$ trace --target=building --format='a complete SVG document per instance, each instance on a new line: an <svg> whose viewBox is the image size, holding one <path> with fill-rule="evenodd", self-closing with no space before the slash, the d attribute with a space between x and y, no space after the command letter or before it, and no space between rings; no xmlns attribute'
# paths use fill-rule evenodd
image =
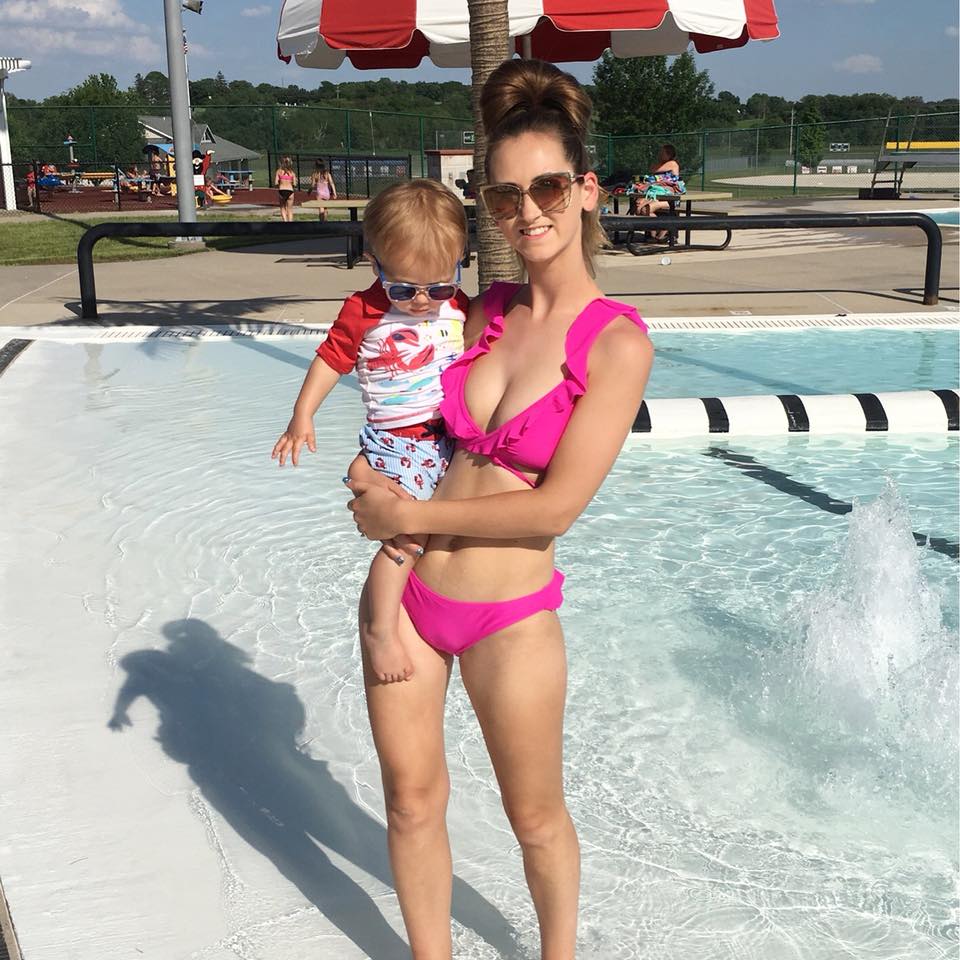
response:
<svg viewBox="0 0 960 960"><path fill-rule="evenodd" d="M194 146L204 152L209 149L214 150L211 169L218 171L241 171L250 169L250 160L260 159L260 153L216 135L215 136L207 124L194 122L192 126L192 135ZM138 116L147 146L155 146L167 153L172 152L173 132L172 118L161 116Z"/></svg>

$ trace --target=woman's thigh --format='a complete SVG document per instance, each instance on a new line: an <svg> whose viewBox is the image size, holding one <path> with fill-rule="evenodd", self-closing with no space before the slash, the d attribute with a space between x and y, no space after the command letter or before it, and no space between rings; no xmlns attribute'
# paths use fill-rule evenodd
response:
<svg viewBox="0 0 960 960"><path fill-rule="evenodd" d="M563 802L562 765L562 740L567 671L563 634L555 611L543 611L478 642L461 656L461 674L483 732L508 814L545 812Z"/></svg>
<svg viewBox="0 0 960 960"><path fill-rule="evenodd" d="M380 761L385 792L407 789L417 791L442 785L445 789L447 779L443 732L444 703L453 658L439 653L420 638L402 607L400 613L400 637L414 668L413 676L404 682L380 683L373 673L366 652L362 644L364 680L368 711L374 741ZM360 617L369 619L368 596L366 586L361 597Z"/></svg>

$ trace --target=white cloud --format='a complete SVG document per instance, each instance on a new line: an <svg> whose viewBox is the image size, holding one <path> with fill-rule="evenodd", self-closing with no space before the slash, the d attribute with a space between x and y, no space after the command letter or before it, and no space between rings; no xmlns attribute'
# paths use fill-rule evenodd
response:
<svg viewBox="0 0 960 960"><path fill-rule="evenodd" d="M857 54L840 61L834 63L834 68L839 71L856 74L878 73L882 72L883 66L882 61L878 57L868 54Z"/></svg>
<svg viewBox="0 0 960 960"><path fill-rule="evenodd" d="M265 4L257 6L244 8L241 12L241 16L246 17L260 17L269 16L272 12L272 7Z"/></svg>
<svg viewBox="0 0 960 960"><path fill-rule="evenodd" d="M188 56L193 57L208 57L213 55L213 51L204 45L193 41L188 38Z"/></svg>
<svg viewBox="0 0 960 960"><path fill-rule="evenodd" d="M34 59L36 67L44 54L70 53L103 57L117 57L138 64L156 66L164 57L164 49L151 37L141 34L115 36L101 32L53 29L44 27L23 27L4 31L4 39L10 41L12 48L29 51L30 56Z"/></svg>
<svg viewBox="0 0 960 960"><path fill-rule="evenodd" d="M945 32L947 36L956 38L956 37L960 36L960 30L957 25L949 25L945 28Z"/></svg>
<svg viewBox="0 0 960 960"><path fill-rule="evenodd" d="M152 36L145 25L131 18L124 10L124 0L0 0L0 35L19 49L35 54L75 54L119 59L139 65L155 66L165 61L165 47Z"/></svg>
<svg viewBox="0 0 960 960"><path fill-rule="evenodd" d="M137 28L137 24L123 11L121 0L5 0L0 7L0 22L44 25L63 24L74 30L106 27L115 30L129 30Z"/></svg>

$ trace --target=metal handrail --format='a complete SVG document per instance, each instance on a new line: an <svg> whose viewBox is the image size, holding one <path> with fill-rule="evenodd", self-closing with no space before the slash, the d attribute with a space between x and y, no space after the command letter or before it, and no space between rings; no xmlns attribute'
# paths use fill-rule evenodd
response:
<svg viewBox="0 0 960 960"><path fill-rule="evenodd" d="M632 216L602 216L600 220L606 231L635 232L647 229L674 231L710 230L725 231L740 229L809 229L814 228L853 229L867 227L916 227L922 229L927 238L923 301L925 305L936 305L939 301L939 291L942 255L942 234L936 222L924 214L916 212L868 213L834 214L809 213L766 215L715 215L696 213L693 217L672 215L647 218ZM670 249L682 251L682 246Z"/></svg>
<svg viewBox="0 0 960 960"><path fill-rule="evenodd" d="M92 247L104 237L144 237L265 236L290 238L307 236L350 237L348 260L360 249L357 238L362 238L362 222L306 222L280 223L265 221L215 221L198 223L109 222L96 225L85 232L78 243L77 255L82 319L98 319ZM655 221L656 229L672 231L701 230L727 231L741 229L793 229L814 228L853 229L867 227L917 227L925 232L927 240L923 303L928 306L938 304L942 253L942 236L938 225L928 216L915 212L905 213L788 214L784 215L658 216ZM627 216L603 216L600 221L608 231L636 231L644 229L643 218Z"/></svg>
<svg viewBox="0 0 960 960"><path fill-rule="evenodd" d="M352 238L362 238L362 224L358 222L304 222L282 223L263 221L213 221L192 223L176 222L151 223L147 222L105 222L89 228L78 241L77 254L82 318L86 320L98 319L98 312L93 260L93 248L98 241L107 237L166 237L170 238L189 237L223 236L299 238L306 236L349 237L348 260L359 254L359 242Z"/></svg>

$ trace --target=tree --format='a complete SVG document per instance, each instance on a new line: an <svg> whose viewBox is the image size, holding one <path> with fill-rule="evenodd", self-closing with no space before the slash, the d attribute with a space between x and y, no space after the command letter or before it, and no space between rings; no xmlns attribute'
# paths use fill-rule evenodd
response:
<svg viewBox="0 0 960 960"><path fill-rule="evenodd" d="M606 134L635 138L615 145L614 167L617 171L646 172L656 158L660 144L668 135L677 148L682 170L688 174L699 168L698 137L677 135L699 129L709 115L713 104L713 86L706 71L697 71L692 54L685 53L675 58L669 67L665 56L619 59L606 51L594 69L594 101L599 111L599 125Z"/></svg>
<svg viewBox="0 0 960 960"><path fill-rule="evenodd" d="M815 167L823 156L826 140L822 116L815 102L806 102L801 106L798 121L800 127L797 137L797 156L800 163L805 166Z"/></svg>
<svg viewBox="0 0 960 960"><path fill-rule="evenodd" d="M594 101L598 116L598 125L607 135L620 136L657 133L672 122L664 118L664 94L669 80L665 56L618 59L609 50L604 52L593 73L595 89Z"/></svg>
<svg viewBox="0 0 960 960"><path fill-rule="evenodd" d="M146 76L136 75L133 86L130 92L138 104L154 106L165 106L169 104L169 85L167 77L159 71L150 71Z"/></svg>
<svg viewBox="0 0 960 960"><path fill-rule="evenodd" d="M471 102L474 120L474 158L475 180L479 187L486 182L485 160L487 139L479 108L481 90L488 77L509 55L509 28L507 0L468 0L471 60ZM493 281L519 279L520 272L518 259L490 218L481 214L477 218L477 234L479 287L482 293Z"/></svg>
<svg viewBox="0 0 960 960"><path fill-rule="evenodd" d="M720 91L716 98L709 106L706 118L707 123L712 127L735 127L740 119L742 107L739 97L729 91Z"/></svg>
<svg viewBox="0 0 960 960"><path fill-rule="evenodd" d="M115 78L111 74L101 73L88 76L84 81L63 94L45 99L45 105L60 106L63 111L50 111L42 139L36 141L46 147L61 143L69 133L79 142L75 152L80 160L123 163L140 158L144 140L136 109L131 102L129 92L120 89ZM90 119L96 106L95 132Z"/></svg>
<svg viewBox="0 0 960 960"><path fill-rule="evenodd" d="M697 70L693 55L689 52L685 52L675 58L669 67L666 90L668 110L665 117L661 118L661 129L665 119L669 119L669 130L686 132L699 129L709 111L713 96L714 88L707 72Z"/></svg>

